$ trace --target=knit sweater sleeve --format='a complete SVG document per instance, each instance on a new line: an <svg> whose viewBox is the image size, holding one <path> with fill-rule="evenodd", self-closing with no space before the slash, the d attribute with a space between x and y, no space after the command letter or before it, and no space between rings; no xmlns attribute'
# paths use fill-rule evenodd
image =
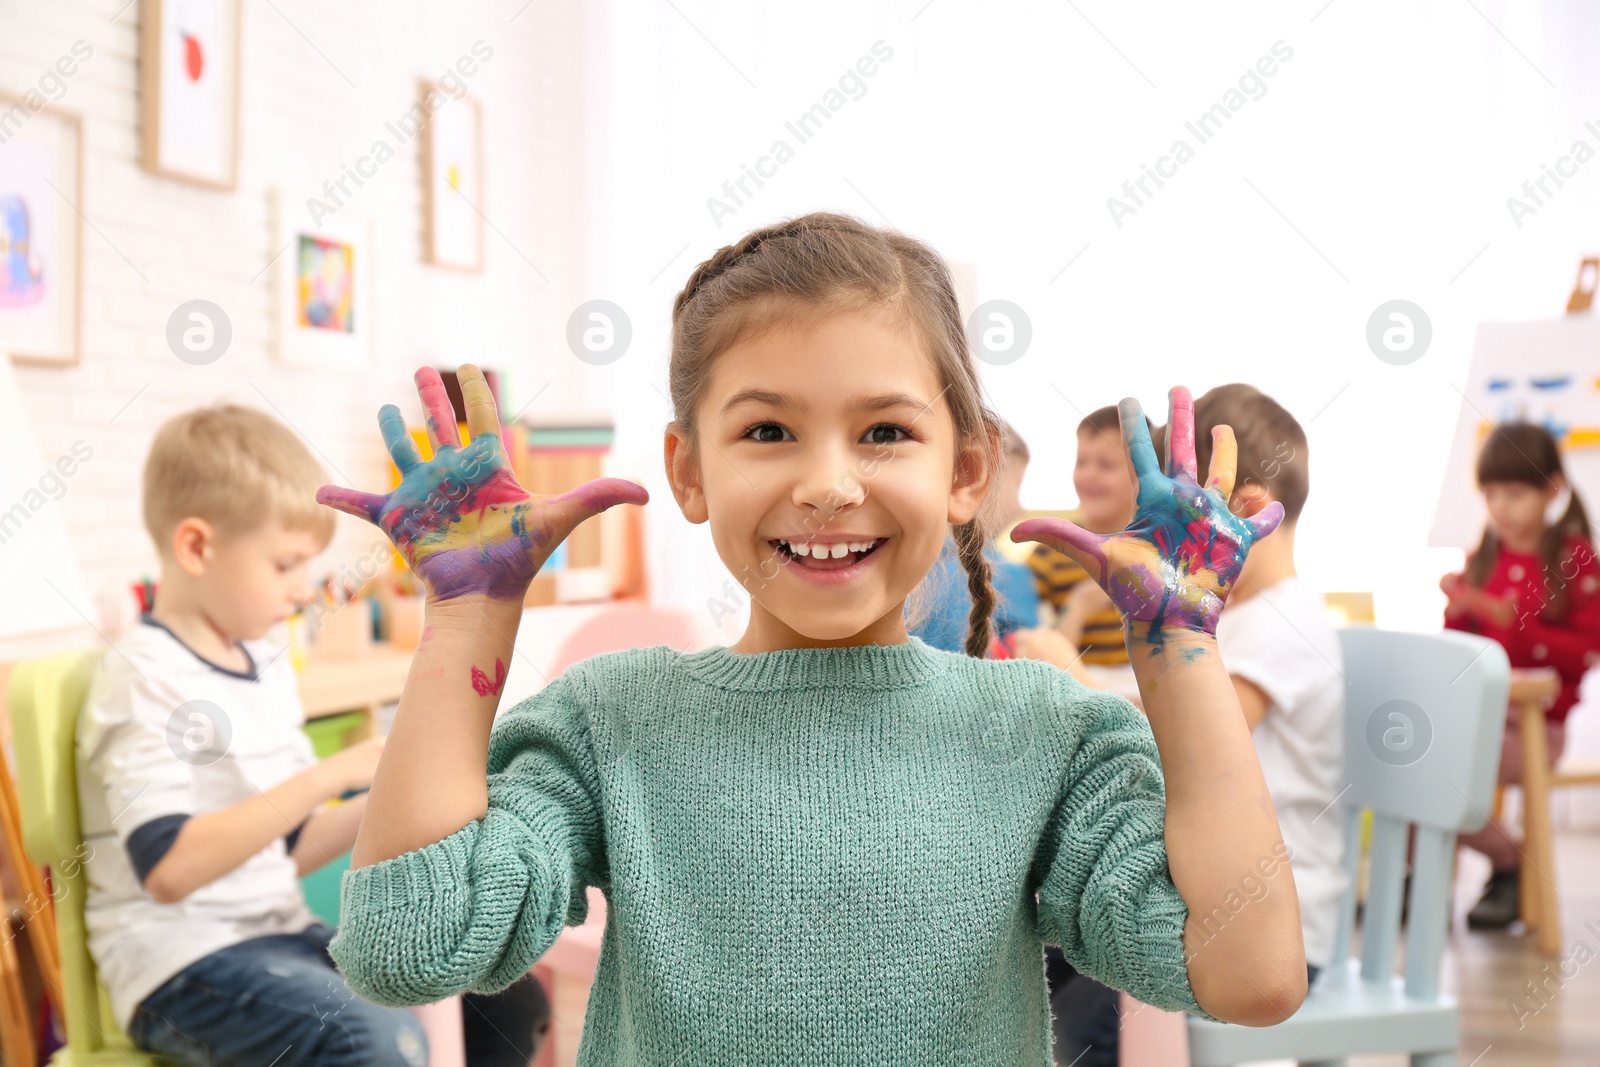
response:
<svg viewBox="0 0 1600 1067"><path fill-rule="evenodd" d="M372 865L346 871L341 882L341 925L327 950L352 990L375 1004L408 1007L434 1002L463 991L495 993L515 982L554 942L565 925L581 925L587 914L586 885L606 884L605 851L597 769L589 732L590 691L576 666L554 680L541 692L502 714L491 730L487 767L487 813L434 843Z"/></svg>
<svg viewBox="0 0 1600 1067"><path fill-rule="evenodd" d="M1166 801L1158 751L1148 721L1123 698L1077 688L1065 698L1079 705L1071 721L1081 724L1077 747L1068 757L1057 802L1040 845L1038 894L1041 932L1045 944L1058 944L1067 960L1080 972L1157 1008L1183 1011L1214 1020L1195 1000L1188 974L1183 937L1188 908L1171 879L1164 835Z"/></svg>

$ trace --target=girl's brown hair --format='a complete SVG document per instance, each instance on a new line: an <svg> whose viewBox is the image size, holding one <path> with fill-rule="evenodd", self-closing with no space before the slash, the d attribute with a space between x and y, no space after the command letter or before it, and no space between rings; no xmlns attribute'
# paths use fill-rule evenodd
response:
<svg viewBox="0 0 1600 1067"><path fill-rule="evenodd" d="M1491 483L1516 482L1543 490L1565 474L1557 441L1542 425L1516 421L1495 427L1484 441L1477 460L1476 479L1480 489ZM1591 539L1591 531L1584 506L1574 489L1562 519L1545 527L1538 544L1548 597L1540 616L1547 621L1559 621L1566 611L1568 575L1561 575L1566 542L1572 537ZM1464 579L1471 585L1482 588L1493 570L1499 554L1499 545L1491 527L1486 524L1482 540L1467 562Z"/></svg>
<svg viewBox="0 0 1600 1067"><path fill-rule="evenodd" d="M976 365L969 352L954 287L946 264L930 246L890 229L873 227L846 215L818 212L756 229L737 242L720 249L697 267L674 302L669 384L675 417L668 427L686 436L690 462L698 464L696 412L711 377L715 358L738 341L822 313L880 309L902 316L926 346L954 420L957 460L965 448L984 448L992 483L1001 463L1002 424L982 397ZM972 600L965 651L982 658L990 645L990 621L996 598L984 545L994 534L996 497L989 492L972 521L952 528ZM930 608L926 582L914 593L908 626L918 625Z"/></svg>

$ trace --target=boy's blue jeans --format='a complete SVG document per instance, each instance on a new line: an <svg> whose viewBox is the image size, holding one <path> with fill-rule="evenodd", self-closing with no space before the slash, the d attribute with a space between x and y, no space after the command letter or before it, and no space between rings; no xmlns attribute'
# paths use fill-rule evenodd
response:
<svg viewBox="0 0 1600 1067"><path fill-rule="evenodd" d="M129 1026L129 1038L142 1049L194 1067L259 1067L312 1064L322 1067L426 1067L429 1047L419 1022L405 1009L372 1005L350 990L325 950L335 931L319 922L300 933L253 938L211 954L186 967L139 1004ZM468 1067L527 1067L548 1025L549 1006L539 982L529 974L498 995L462 994L462 1008Z"/></svg>

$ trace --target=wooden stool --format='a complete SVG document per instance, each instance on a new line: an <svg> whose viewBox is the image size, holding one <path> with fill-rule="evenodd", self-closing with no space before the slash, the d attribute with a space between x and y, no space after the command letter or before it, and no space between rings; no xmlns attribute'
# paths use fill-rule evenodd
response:
<svg viewBox="0 0 1600 1067"><path fill-rule="evenodd" d="M1530 930L1537 929L1537 948L1546 956L1557 956L1561 949L1561 917L1557 893L1551 812L1551 790L1565 786L1600 785L1600 769L1556 773L1548 763L1545 710L1560 689L1559 678L1552 669L1513 670L1509 699L1520 708L1520 728L1523 745L1524 842L1521 850L1520 899L1521 919Z"/></svg>

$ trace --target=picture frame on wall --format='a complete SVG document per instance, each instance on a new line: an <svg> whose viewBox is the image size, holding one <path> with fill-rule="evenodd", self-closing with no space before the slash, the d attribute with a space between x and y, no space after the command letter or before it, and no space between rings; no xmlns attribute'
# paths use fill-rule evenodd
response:
<svg viewBox="0 0 1600 1067"><path fill-rule="evenodd" d="M477 101L466 96L451 98L436 83L424 81L419 84L421 105L425 113L431 112L423 131L424 213L424 261L432 265L469 272L480 272L483 268L484 251L483 196L483 110ZM444 100L436 111L429 107L430 100Z"/></svg>
<svg viewBox="0 0 1600 1067"><path fill-rule="evenodd" d="M81 319L82 221L82 126L76 114L28 103L26 99L0 94L0 113L7 135L0 145L0 343L14 362L70 366L79 360Z"/></svg>
<svg viewBox="0 0 1600 1067"><path fill-rule="evenodd" d="M370 362L373 312L373 246L370 220L345 208L332 217L313 220L303 199L293 199L280 190L274 194L273 214L275 221L274 297L275 353L282 363L326 369L335 368L362 369Z"/></svg>
<svg viewBox="0 0 1600 1067"><path fill-rule="evenodd" d="M236 189L239 145L240 0L146 0L141 5L141 164L147 171L170 178L226 190Z"/></svg>

